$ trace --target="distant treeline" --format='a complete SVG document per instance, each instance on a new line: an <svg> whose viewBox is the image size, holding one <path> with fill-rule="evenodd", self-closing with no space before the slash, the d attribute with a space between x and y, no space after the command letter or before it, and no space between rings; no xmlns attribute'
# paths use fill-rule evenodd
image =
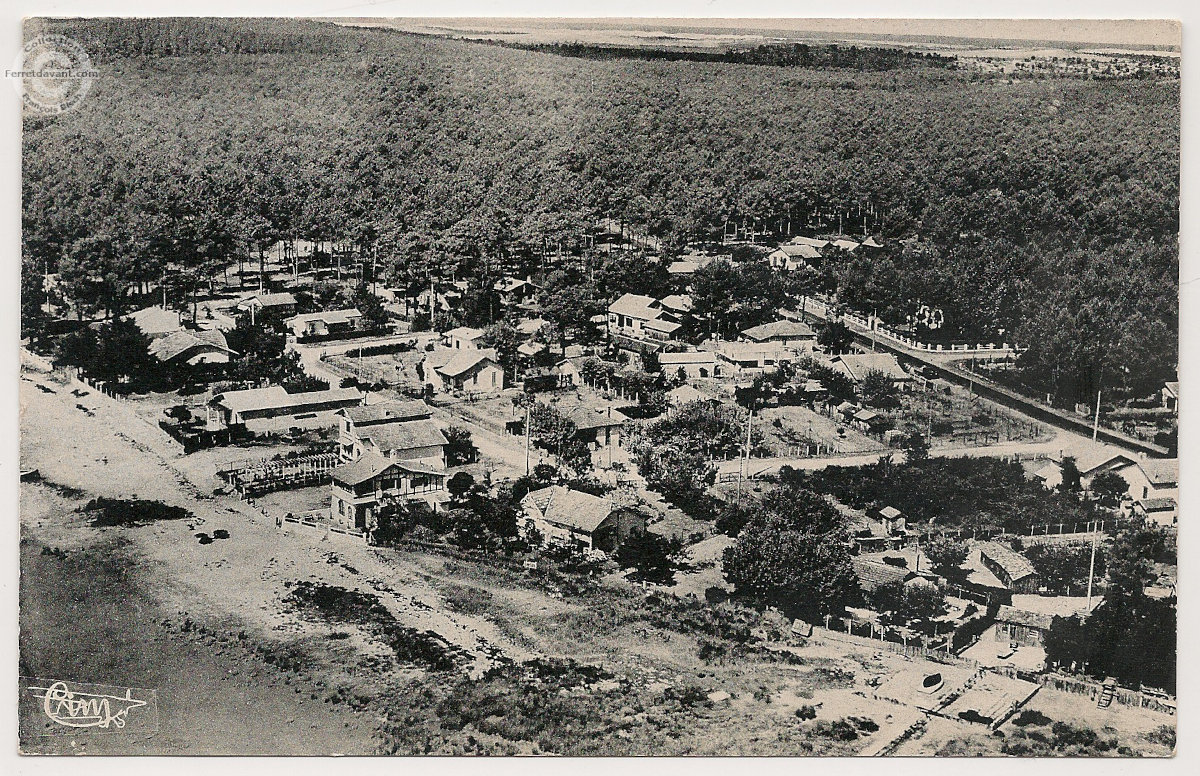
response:
<svg viewBox="0 0 1200 776"><path fill-rule="evenodd" d="M685 61L789 67L851 69L865 71L883 71L925 66L955 69L957 58L890 48L802 44L766 44L748 49L728 49L723 52L590 44L576 42L531 44L487 39L488 44L584 59L601 60L630 59L650 61Z"/></svg>
<svg viewBox="0 0 1200 776"><path fill-rule="evenodd" d="M165 17L161 18L54 19L30 21L31 31L61 32L79 38L94 62L109 62L123 58L156 58L219 54L314 54L327 55L345 53L354 40L335 26L320 21L290 20L285 24L269 19L252 19Z"/></svg>

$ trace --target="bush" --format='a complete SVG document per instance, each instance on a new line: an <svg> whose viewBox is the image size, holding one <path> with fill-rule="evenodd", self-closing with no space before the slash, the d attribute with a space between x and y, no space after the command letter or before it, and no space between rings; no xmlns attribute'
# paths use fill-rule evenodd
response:
<svg viewBox="0 0 1200 776"><path fill-rule="evenodd" d="M815 719L817 715L816 708L811 705L806 704L797 708L794 713L797 718L803 721Z"/></svg>

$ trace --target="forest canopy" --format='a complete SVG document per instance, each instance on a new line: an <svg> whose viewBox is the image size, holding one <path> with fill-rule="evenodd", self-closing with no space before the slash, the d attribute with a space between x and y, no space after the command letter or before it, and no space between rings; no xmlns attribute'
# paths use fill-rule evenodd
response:
<svg viewBox="0 0 1200 776"><path fill-rule="evenodd" d="M773 230L799 232L811 224L853 232L864 226L889 246L877 256L849 261L835 275L838 295L900 323L925 303L943 307L950 330L965 338L1008 338L1030 348L1018 365L1032 389L1085 398L1099 386L1143 393L1174 377L1178 346L1179 86L1177 81L1032 80L1013 82L933 66L859 72L841 67L764 67L734 63L581 58L307 21L128 19L45 22L85 43L103 73L83 106L59 117L25 118L23 141L23 315L36 319L40 274L52 271L98 309L118 304L125 285L156 280L170 266L201 274L282 238L336 241L370 248L384 278L484 275L548 250L583 252L599 219L612 218L659 239L669 253L695 241L718 241L727 221L753 220Z"/></svg>

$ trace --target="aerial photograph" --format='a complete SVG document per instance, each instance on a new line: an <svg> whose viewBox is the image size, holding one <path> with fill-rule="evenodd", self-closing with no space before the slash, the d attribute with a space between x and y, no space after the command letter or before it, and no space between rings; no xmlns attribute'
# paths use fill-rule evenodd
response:
<svg viewBox="0 0 1200 776"><path fill-rule="evenodd" d="M20 92L19 625L18 736L23 755L835 756L1172 758L1176 750L1179 475L1181 24L1171 21L342 18L26 18L13 79Z"/></svg>

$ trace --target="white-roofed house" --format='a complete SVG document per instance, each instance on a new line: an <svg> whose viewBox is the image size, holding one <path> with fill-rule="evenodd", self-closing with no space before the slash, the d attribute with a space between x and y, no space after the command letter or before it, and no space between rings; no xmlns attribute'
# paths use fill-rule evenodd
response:
<svg viewBox="0 0 1200 776"><path fill-rule="evenodd" d="M812 328L805 323L799 321L785 320L779 320L742 330L741 334L746 340L760 344L770 344L796 352L807 352L811 353L816 341L816 334Z"/></svg>
<svg viewBox="0 0 1200 776"><path fill-rule="evenodd" d="M715 350L722 370L736 375L753 375L775 371L780 362L791 360L795 356L791 351L770 343L740 342L720 342Z"/></svg>
<svg viewBox="0 0 1200 776"><path fill-rule="evenodd" d="M180 331L183 327L180 312L172 310L167 310L160 306L151 306L129 314L124 317L133 322L146 336L152 340Z"/></svg>
<svg viewBox="0 0 1200 776"><path fill-rule="evenodd" d="M430 420L432 411L422 400L390 401L339 410L339 456L346 461L355 460L368 452L374 452L386 458L400 460L415 460L441 469L445 468L445 447L447 441L439 427Z"/></svg>
<svg viewBox="0 0 1200 776"><path fill-rule="evenodd" d="M1041 479L1046 487L1052 489L1058 488L1062 481L1062 460L1067 457L1073 458L1080 473L1081 488L1089 490L1092 479L1098 474L1104 471L1115 471L1119 473L1124 469L1135 464L1136 457L1117 448L1104 446L1102 447L1090 447L1075 455L1063 455L1035 472L1035 476Z"/></svg>
<svg viewBox="0 0 1200 776"><path fill-rule="evenodd" d="M226 392L215 395L208 405L216 410L222 424L227 427L242 427L251 432L279 431L294 428L310 428L331 427L336 425L336 412L341 409L361 405L365 396L355 388L343 388L290 394L278 385L263 388Z"/></svg>
<svg viewBox="0 0 1200 776"><path fill-rule="evenodd" d="M669 309L661 301L649 296L626 293L608 307L607 321L609 335L618 335L640 340L647 339L662 341L676 339L681 326L681 318L688 313L683 307L690 309L690 297L678 295L670 298L676 309Z"/></svg>
<svg viewBox="0 0 1200 776"><path fill-rule="evenodd" d="M439 391L497 392L504 388L504 370L499 364L495 351L491 349L462 349L438 348L427 353L421 365L424 382Z"/></svg>
<svg viewBox="0 0 1200 776"><path fill-rule="evenodd" d="M333 522L347 529L369 531L377 526L378 511L385 499L392 498L407 500L416 499L425 500L436 508L439 493L444 492L445 472L416 461L385 458L372 451L355 460L335 468L332 473L330 518Z"/></svg>
<svg viewBox="0 0 1200 776"><path fill-rule="evenodd" d="M911 384L912 378L900 365L895 356L889 353L865 353L861 354L846 354L835 357L831 363L832 367L846 375L854 384L859 384L872 372L881 372L886 376L898 387L904 388Z"/></svg>
<svg viewBox="0 0 1200 776"><path fill-rule="evenodd" d="M786 244L769 253L766 260L773 269L790 272L815 267L823 256L818 248L807 244Z"/></svg>
<svg viewBox="0 0 1200 776"><path fill-rule="evenodd" d="M1128 494L1134 501L1133 508L1134 512L1163 525L1174 525L1178 520L1179 478L1179 464L1177 458L1167 459L1139 458L1134 462L1115 469L1129 485Z"/></svg>
<svg viewBox="0 0 1200 776"><path fill-rule="evenodd" d="M237 302L236 309L244 313L250 314L255 320L265 315L279 319L287 318L295 313L297 305L297 299L289 292L280 292L255 295Z"/></svg>
<svg viewBox="0 0 1200 776"><path fill-rule="evenodd" d="M339 334L350 334L362 329L364 319L362 313L354 307L349 309L334 310L298 315L286 319L284 323L297 338L333 336Z"/></svg>
<svg viewBox="0 0 1200 776"><path fill-rule="evenodd" d="M461 326L448 330L442 334L443 344L447 347L454 350L481 349L484 330L477 328Z"/></svg>
<svg viewBox="0 0 1200 776"><path fill-rule="evenodd" d="M172 364L185 363L189 365L204 363L228 363L231 355L237 354L228 347L224 334L219 330L197 331L180 330L153 340L149 347L149 353L163 363Z"/></svg>
<svg viewBox="0 0 1200 776"><path fill-rule="evenodd" d="M691 351L687 352L665 352L658 354L659 365L663 374L670 378L676 377L681 369L686 378L692 379L699 378L709 378L717 376L717 358L714 353L707 351Z"/></svg>

